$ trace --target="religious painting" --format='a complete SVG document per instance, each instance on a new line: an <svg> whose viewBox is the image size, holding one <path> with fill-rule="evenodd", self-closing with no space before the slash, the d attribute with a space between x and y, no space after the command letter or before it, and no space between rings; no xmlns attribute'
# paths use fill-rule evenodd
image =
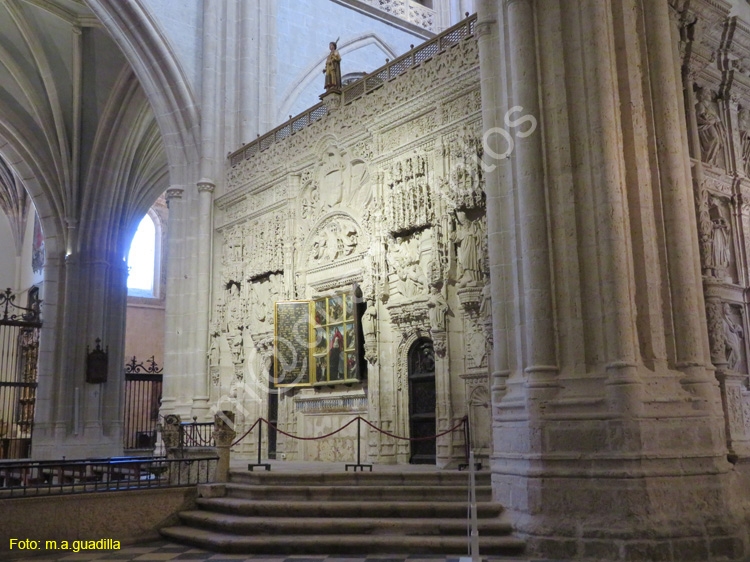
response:
<svg viewBox="0 0 750 562"><path fill-rule="evenodd" d="M329 321L335 322L339 322L343 319L344 309L343 300L343 296L339 295L329 299Z"/></svg>
<svg viewBox="0 0 750 562"><path fill-rule="evenodd" d="M321 298L316 300L314 306L316 324L315 328L316 336L314 349L315 369L315 383L352 382L360 377L357 329L358 324L357 311L353 291L349 292Z"/></svg>
<svg viewBox="0 0 750 562"><path fill-rule="evenodd" d="M327 316L326 309L326 301L324 298L323 300L315 301L315 321L317 325L325 325Z"/></svg>
<svg viewBox="0 0 750 562"><path fill-rule="evenodd" d="M326 329L320 326L316 326L315 347L315 353L317 354L326 352L327 347L327 338Z"/></svg>

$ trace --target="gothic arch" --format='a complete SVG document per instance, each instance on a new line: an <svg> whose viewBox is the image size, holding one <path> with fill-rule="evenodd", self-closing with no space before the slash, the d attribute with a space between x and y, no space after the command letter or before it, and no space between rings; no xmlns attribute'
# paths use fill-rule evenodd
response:
<svg viewBox="0 0 750 562"><path fill-rule="evenodd" d="M287 120L291 109L301 94L316 80L321 80L320 68L324 66L327 55L327 51L326 54L309 65L302 73L287 89L280 98L282 101L276 114L276 122L281 123ZM375 33L368 33L346 40L339 41L338 49L342 57L368 45L374 45L382 51L385 58L395 59L397 55L396 51Z"/></svg>
<svg viewBox="0 0 750 562"><path fill-rule="evenodd" d="M117 0L88 0L87 4L106 28L132 67L151 105L163 138L170 170L170 184L186 186L189 182L185 162L198 162L200 157L198 135L200 119L194 96L178 60L166 39L139 0L124 2Z"/></svg>
<svg viewBox="0 0 750 562"><path fill-rule="evenodd" d="M425 322L425 326L414 327L403 334L397 350L396 369L394 385L396 389L396 434L406 436L409 432L409 396L408 381L409 353L416 342L422 339L432 340L429 328ZM399 440L397 447L400 462L408 460L409 450L409 442Z"/></svg>

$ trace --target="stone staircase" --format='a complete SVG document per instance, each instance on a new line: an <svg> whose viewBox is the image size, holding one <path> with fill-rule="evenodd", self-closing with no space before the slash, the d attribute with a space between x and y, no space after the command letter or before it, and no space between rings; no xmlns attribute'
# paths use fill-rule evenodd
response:
<svg viewBox="0 0 750 562"><path fill-rule="evenodd" d="M370 554L374 553L463 554L467 552L467 519L468 473L454 471L414 472L332 473L250 472L231 472L229 483L201 486L196 509L179 513L180 525L161 529L161 534L171 540L214 551L231 553L318 554ZM477 483L480 553L484 555L511 555L523 552L524 542L511 535L511 526L503 516L503 507L491 501L490 474L477 473Z"/></svg>

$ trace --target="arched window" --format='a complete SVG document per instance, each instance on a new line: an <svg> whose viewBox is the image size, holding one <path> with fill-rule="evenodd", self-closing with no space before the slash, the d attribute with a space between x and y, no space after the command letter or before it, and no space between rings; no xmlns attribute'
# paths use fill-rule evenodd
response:
<svg viewBox="0 0 750 562"><path fill-rule="evenodd" d="M127 284L129 296L155 297L155 282L157 270L156 264L157 256L157 229L154 221L147 213L140 223L132 242L127 262L129 274Z"/></svg>

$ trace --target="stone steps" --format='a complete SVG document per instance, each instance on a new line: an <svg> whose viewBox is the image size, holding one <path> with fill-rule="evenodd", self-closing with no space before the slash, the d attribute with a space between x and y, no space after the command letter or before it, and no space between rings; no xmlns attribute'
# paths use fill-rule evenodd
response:
<svg viewBox="0 0 750 562"><path fill-rule="evenodd" d="M464 554L467 550L467 537L457 536L357 535L273 535L243 536L187 527L172 527L161 530L164 536L175 541L218 552L242 554L252 553L267 554L355 554L390 553L416 554L427 553L452 554ZM512 536L485 536L479 538L481 555L519 554L524 549L524 542Z"/></svg>
<svg viewBox="0 0 750 562"><path fill-rule="evenodd" d="M384 486L413 485L432 486L453 485L466 486L468 482L468 472L453 471L439 472L440 471L410 473L398 472L343 472L323 473L315 472L311 473L267 472L263 471L251 472L244 472L232 471L230 475L230 482L238 484L259 485L323 485L336 486L345 485L368 486ZM489 472L476 472L475 479L477 486L491 486L491 481Z"/></svg>
<svg viewBox="0 0 750 562"><path fill-rule="evenodd" d="M228 484L226 490L228 496L252 500L276 499L280 501L287 500L332 501L422 501L434 499L436 490L436 486L343 486L263 486ZM467 501L467 486L451 486L439 485L441 501ZM491 486L476 486L477 501L491 501Z"/></svg>
<svg viewBox="0 0 750 562"><path fill-rule="evenodd" d="M442 471L347 473L231 472L229 483L200 487L203 497L197 499L197 508L181 512L179 525L162 529L161 533L169 539L214 551L230 553L362 555L371 553L462 554L467 552L468 473ZM503 517L502 506L491 502L490 474L479 473L477 483L480 552L484 555L513 555L523 551L524 543L511 535L511 526Z"/></svg>
<svg viewBox="0 0 750 562"><path fill-rule="evenodd" d="M465 519L467 512L467 502L421 501L399 502L387 501L375 502L345 501L314 503L306 501L249 501L239 498L225 497L223 498L197 498L197 504L202 509L222 513L249 516L281 517L285 515L299 517L395 517L452 518ZM498 504L490 502L477 502L478 517L500 517L503 508Z"/></svg>
<svg viewBox="0 0 750 562"><path fill-rule="evenodd" d="M467 536L467 525L465 520L454 518L443 518L365 517L345 518L333 516L325 517L279 517L243 516L197 510L181 512L180 519L184 525L222 532L244 535L254 534L263 535L328 535L332 534L361 535L399 535L428 536L432 535L445 536L456 535ZM499 518L479 521L479 531L481 537L486 534L499 535L511 533L510 525Z"/></svg>

